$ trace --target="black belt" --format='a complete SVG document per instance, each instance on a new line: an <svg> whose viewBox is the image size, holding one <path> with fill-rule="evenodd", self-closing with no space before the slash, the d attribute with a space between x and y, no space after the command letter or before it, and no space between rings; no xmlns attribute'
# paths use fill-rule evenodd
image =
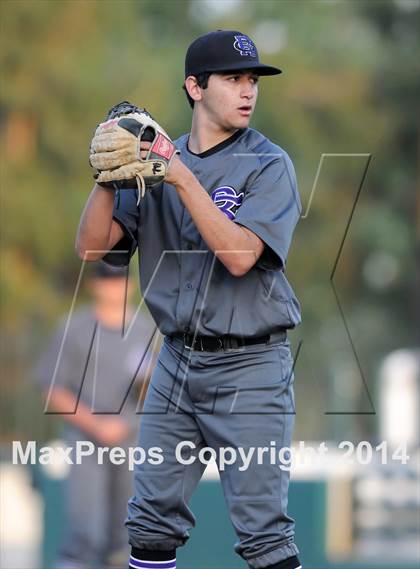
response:
<svg viewBox="0 0 420 569"><path fill-rule="evenodd" d="M171 339L176 338L182 340L185 348L198 351L208 351L213 352L230 349L237 349L244 346L263 343L267 344L271 341L284 341L287 337L287 332L283 330L273 334L269 334L262 336L245 338L228 335L219 337L211 336L202 336L198 335L194 338L194 334L178 334L168 337Z"/></svg>

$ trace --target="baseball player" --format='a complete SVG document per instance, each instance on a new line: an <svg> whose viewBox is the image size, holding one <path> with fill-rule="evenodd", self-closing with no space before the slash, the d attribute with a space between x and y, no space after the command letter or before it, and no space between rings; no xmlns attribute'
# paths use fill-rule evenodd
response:
<svg viewBox="0 0 420 569"><path fill-rule="evenodd" d="M279 69L261 63L253 40L238 31L220 30L201 36L190 45L186 54L184 87L193 110L191 131L173 143L147 112L125 103L111 110L106 121L98 126L91 144L90 163L97 169L96 182L82 215L77 240L78 255L88 260L104 257L108 263L125 265L138 248L140 279L144 299L164 338L141 416L139 446L163 448L164 459L159 465L145 460L134 472L135 495L129 500L127 526L132 550L129 565L135 569L176 569L176 549L185 544L195 520L187 504L206 467L199 458L202 447L210 447L218 454L223 448L258 450L259 454L243 469L236 462L218 467L230 517L239 538L234 550L254 569L297 569L301 567L294 539L294 521L287 515L288 472L277 463L266 459L270 449L290 446L294 415L292 356L286 331L300 323L300 306L284 274L291 237L301 211L292 162L286 152L248 125L257 101L259 77L281 73Z"/></svg>
<svg viewBox="0 0 420 569"><path fill-rule="evenodd" d="M96 447L117 445L125 449L136 444L138 425L136 410L139 397L143 392L143 383L149 379L148 371L155 360L150 350L137 375L137 368L149 339L152 323L147 315L135 319L133 331L122 341L121 336L122 319L124 314L127 270L122 267L113 267L102 262L92 266L87 284L93 301L74 312L68 324L66 316L55 331L50 341L41 354L34 369L34 378L45 393L49 411L64 412L61 416L64 420L62 436L67 448L74 448L78 441L90 440ZM127 499L131 494L132 474L126 465L116 465L106 459L100 465L94 453L84 457L81 463L72 466L65 485L64 526L63 540L59 546L55 569L67 569L114 568L127 558L127 545L123 522L125 517ZM64 342L56 374L53 373L64 337ZM120 413L116 412L127 393L127 399ZM132 287L129 283L128 291L130 299ZM128 303L127 312L134 311ZM135 386L129 387L136 376ZM77 407L77 413L69 412Z"/></svg>

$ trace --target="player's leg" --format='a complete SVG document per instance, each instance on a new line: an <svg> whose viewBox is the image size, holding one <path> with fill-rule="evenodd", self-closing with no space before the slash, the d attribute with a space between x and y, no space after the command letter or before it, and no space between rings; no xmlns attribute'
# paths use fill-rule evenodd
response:
<svg viewBox="0 0 420 569"><path fill-rule="evenodd" d="M56 565L57 569L88 569L98 563L105 549L107 537L106 530L106 522L108 515L106 500L107 486L107 469L103 466L98 464L95 454L83 457L81 464L72 465L70 473L65 485L64 530L63 540L60 548ZM70 446L74 446L74 440Z"/></svg>
<svg viewBox="0 0 420 569"><path fill-rule="evenodd" d="M293 381L292 364L288 342L267 348L247 347L242 354L228 354L225 363L220 357L220 366L213 366L212 376L219 374L219 379L207 376L207 385L218 384L214 412L198 416L202 432L208 443L218 451L222 447L242 448L248 453L255 449L248 464L238 457L235 463L221 471L221 481L232 521L240 541L235 547L236 552L243 557L251 568L294 569L300 566L297 556L298 550L294 542L294 520L287 515L287 502L289 479L289 472L279 468L278 458L271 464L270 449L274 447L278 450L290 446L294 419Z"/></svg>
<svg viewBox="0 0 420 569"><path fill-rule="evenodd" d="M176 458L176 448L181 441L190 440L199 448L202 443L202 437L192 412L192 408L188 393L185 389L183 377L188 365L187 361L164 342L148 389L141 416L138 446L145 452L146 460L141 464L136 465L134 471L134 496L129 500L127 526L129 537L129 542L133 548L130 566L134 567L145 566L138 563L150 561L159 562L169 561L168 556L172 559L176 548L183 545L189 537L189 529L195 525L195 519L188 505L189 498L201 477L204 469L203 465L198 461L189 466L184 465ZM153 446L155 450L154 459L151 455Z"/></svg>
<svg viewBox="0 0 420 569"><path fill-rule="evenodd" d="M124 526L124 522L127 516L127 501L133 493L133 473L129 469L127 461L122 464L110 464L109 491L108 497L109 503L109 510L111 514L108 518L108 544L105 562L105 566L110 568L125 567L128 555L130 550L127 539L127 533ZM132 440L122 445L126 453L129 453L128 448L136 446L137 440Z"/></svg>

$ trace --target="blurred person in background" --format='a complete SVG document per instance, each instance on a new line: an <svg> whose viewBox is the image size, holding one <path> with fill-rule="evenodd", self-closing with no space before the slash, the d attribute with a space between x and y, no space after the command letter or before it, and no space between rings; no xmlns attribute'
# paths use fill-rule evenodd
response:
<svg viewBox="0 0 420 569"><path fill-rule="evenodd" d="M136 412L141 406L155 355L148 348L154 327L144 314L139 313L129 329L134 310L128 303L133 291L132 284L127 279L127 268L115 268L101 262L95 263L87 285L94 301L75 311L71 316L67 327L68 315L63 319L36 365L35 378L46 398L46 413L59 413L64 421L63 439L65 446L74 448L76 441L91 441L95 446L95 452L90 456L84 456L81 463L72 465L66 482L63 526L65 530L59 549L56 569L96 569L125 566L128 548L124 523L127 501L131 493L132 477L126 461L121 465L112 464L106 454L102 465L98 463L96 446L121 447L125 449L136 444L139 416Z"/></svg>

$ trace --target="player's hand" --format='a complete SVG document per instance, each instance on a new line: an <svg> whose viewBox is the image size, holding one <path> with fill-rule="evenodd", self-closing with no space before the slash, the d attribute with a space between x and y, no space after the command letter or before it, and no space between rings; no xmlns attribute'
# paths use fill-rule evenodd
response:
<svg viewBox="0 0 420 569"><path fill-rule="evenodd" d="M172 159L172 160L164 181L175 186L182 183L187 177L192 175L192 173L179 157L177 154Z"/></svg>
<svg viewBox="0 0 420 569"><path fill-rule="evenodd" d="M140 146L140 155L142 159L146 159L147 157L147 153L151 146L151 142L141 141Z"/></svg>
<svg viewBox="0 0 420 569"><path fill-rule="evenodd" d="M111 446L123 442L129 437L131 430L129 425L124 420L119 417L113 416L98 416L98 423L94 435L97 441L101 444Z"/></svg>

